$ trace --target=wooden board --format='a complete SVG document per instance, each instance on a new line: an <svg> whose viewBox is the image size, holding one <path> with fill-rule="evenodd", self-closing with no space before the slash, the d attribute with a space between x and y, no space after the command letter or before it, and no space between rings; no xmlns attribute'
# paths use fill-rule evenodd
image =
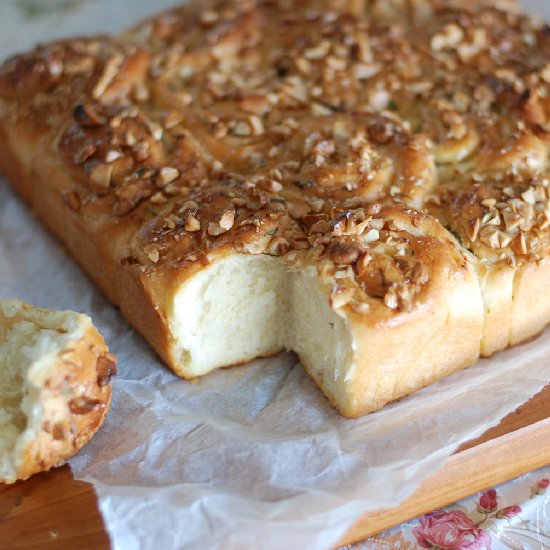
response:
<svg viewBox="0 0 550 550"><path fill-rule="evenodd" d="M550 385L525 405L505 418L500 425L488 431L481 437L464 445L442 465L439 470L423 482L419 489L398 508L381 510L366 515L343 537L342 545L361 540L388 528L535 469L550 464ZM39 475L27 481L8 486L0 486L0 548L42 550L62 548L109 549L109 543L97 505L92 485L74 480L69 468L65 467Z"/></svg>

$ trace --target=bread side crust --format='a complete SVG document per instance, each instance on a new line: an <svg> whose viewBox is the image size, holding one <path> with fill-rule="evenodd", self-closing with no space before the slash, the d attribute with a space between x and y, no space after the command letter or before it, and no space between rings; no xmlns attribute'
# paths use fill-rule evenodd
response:
<svg viewBox="0 0 550 550"><path fill-rule="evenodd" d="M371 327L365 326L365 318L353 312L349 313L356 349L355 365L347 382L349 398L339 407L345 416L358 417L379 409L387 403L410 394L442 378L474 364L479 357L483 320L483 304L479 286L472 264L468 261L461 269L452 269L445 263L430 285L429 297L421 307L397 320Z"/></svg>
<svg viewBox="0 0 550 550"><path fill-rule="evenodd" d="M51 133L38 140L24 127L12 128L0 123L0 144L4 154L0 156L0 169L7 177L19 195L27 201L33 212L40 220L62 243L87 274L131 323L137 331L147 339L163 360L170 364L175 363L171 355L170 335L163 312L164 308L159 307L160 299L149 286L149 277L138 270L124 264L120 259L115 257L113 249L105 243L116 241L111 234L92 233L82 217L72 210L62 196L72 187L70 177L55 156L55 138ZM34 158L29 155L19 157L19 150L32 150L35 148Z"/></svg>
<svg viewBox="0 0 550 550"><path fill-rule="evenodd" d="M540 333L550 321L550 259L543 259L537 262L520 265L516 271L513 288L513 299L511 309L511 320L509 345L515 345L527 340Z"/></svg>
<svg viewBox="0 0 550 550"><path fill-rule="evenodd" d="M512 299L514 280L516 268L504 265L496 266L489 266L485 264L478 264L478 274L484 297L484 323L483 336L481 344L481 355L489 356L498 351L505 349L510 343L510 336L512 321Z"/></svg>

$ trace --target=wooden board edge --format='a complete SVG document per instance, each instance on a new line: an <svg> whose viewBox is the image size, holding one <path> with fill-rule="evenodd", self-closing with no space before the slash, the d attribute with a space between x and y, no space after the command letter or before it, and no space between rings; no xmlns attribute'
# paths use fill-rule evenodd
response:
<svg viewBox="0 0 550 550"><path fill-rule="evenodd" d="M499 425L489 430L479 438L465 444L445 462L440 470L423 482L411 499L406 500L398 510L382 510L363 516L341 541L343 545L364 539L396 525L527 472L550 463L550 385L503 420ZM99 509L93 485L74 479L69 467L65 466L11 486L0 486L0 540L11 548L28 550L32 549L84 547L92 549L105 550L111 547ZM502 468L506 461L515 461L514 468ZM486 474L476 478L477 469ZM29 522L33 523L33 529L29 530ZM498 466L498 472L492 472ZM465 489L465 478L468 482Z"/></svg>
<svg viewBox="0 0 550 550"><path fill-rule="evenodd" d="M500 423L489 429L479 437L468 441L459 447L456 453L462 452L467 449L497 438L517 430L534 424L540 421L550 417L550 383L522 405L503 418Z"/></svg>
<svg viewBox="0 0 550 550"><path fill-rule="evenodd" d="M423 481L419 488L407 499L395 508L379 510L363 515L341 540L338 546L343 546L360 541L434 510L447 505L521 475L550 464L550 417L536 423L469 448L449 457L438 471Z"/></svg>

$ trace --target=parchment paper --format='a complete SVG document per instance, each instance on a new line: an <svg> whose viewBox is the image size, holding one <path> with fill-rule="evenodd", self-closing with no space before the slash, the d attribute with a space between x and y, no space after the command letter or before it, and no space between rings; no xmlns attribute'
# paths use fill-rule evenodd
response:
<svg viewBox="0 0 550 550"><path fill-rule="evenodd" d="M206 548L321 549L335 545L346 530L366 511L399 504L464 441L478 436L541 389L550 379L550 331L532 342L497 355L360 420L345 420L334 411L304 372L292 353L214 373L193 384L178 379L165 368L141 337L137 336L56 242L42 228L4 182L0 181L0 298L19 298L43 307L72 309L90 314L119 358L120 374L114 385L114 401L107 422L91 443L70 461L75 477L93 482L114 549ZM86 0L67 13L26 21L12 1L0 3L0 52L2 56L47 37L121 28L128 23L129 7L134 19L173 2Z"/></svg>

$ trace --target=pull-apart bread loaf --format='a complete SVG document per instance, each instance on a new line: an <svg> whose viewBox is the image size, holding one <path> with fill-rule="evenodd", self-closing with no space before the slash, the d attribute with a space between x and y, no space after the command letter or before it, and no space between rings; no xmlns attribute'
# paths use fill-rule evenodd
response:
<svg viewBox="0 0 550 550"><path fill-rule="evenodd" d="M61 463L74 454L91 439L101 425L108 410L111 398L111 379L116 373L116 360L108 351L103 339L86 315L69 312L57 312L39 309L17 301L0 301L0 483L12 483L19 479L26 479L35 473L47 470Z"/></svg>
<svg viewBox="0 0 550 550"><path fill-rule="evenodd" d="M487 355L539 333L550 320L548 148L550 141L550 28L514 10L512 2L466 2L435 0L221 0L192 3L147 21L118 38L75 39L42 46L6 61L0 72L0 164L11 183L175 372L189 379L218 368L289 349L296 351L309 374L343 415L360 416L475 362L480 354Z"/></svg>

